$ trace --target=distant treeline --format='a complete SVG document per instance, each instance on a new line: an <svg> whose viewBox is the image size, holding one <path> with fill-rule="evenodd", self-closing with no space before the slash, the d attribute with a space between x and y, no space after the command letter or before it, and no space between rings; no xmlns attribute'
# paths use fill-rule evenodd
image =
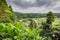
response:
<svg viewBox="0 0 60 40"><path fill-rule="evenodd" d="M18 18L41 18L46 17L46 13L23 13L15 12L15 14L16 14ZM60 13L54 13L55 17L60 18Z"/></svg>
<svg viewBox="0 0 60 40"><path fill-rule="evenodd" d="M60 18L60 13L55 13L55 15L54 13L55 17Z"/></svg>
<svg viewBox="0 0 60 40"><path fill-rule="evenodd" d="M46 14L42 14L36 13L23 13L15 12L15 14L16 14L18 18L35 18L46 17Z"/></svg>

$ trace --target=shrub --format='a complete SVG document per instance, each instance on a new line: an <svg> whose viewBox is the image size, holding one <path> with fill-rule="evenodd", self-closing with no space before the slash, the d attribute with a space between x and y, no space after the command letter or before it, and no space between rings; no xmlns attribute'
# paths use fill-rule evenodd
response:
<svg viewBox="0 0 60 40"><path fill-rule="evenodd" d="M7 36L8 39L8 37L11 38L12 40L44 40L45 38L43 38L38 35L40 34L41 31L41 29L38 28L32 28L32 29L30 27L24 27L24 25L22 25L22 21L19 22L17 22L13 24L12 23L6 23L5 25L4 23L0 23L0 33L2 34L0 36L2 37L0 39L6 38L5 35ZM4 35L3 34L4 34ZM3 37L4 36L4 37Z"/></svg>

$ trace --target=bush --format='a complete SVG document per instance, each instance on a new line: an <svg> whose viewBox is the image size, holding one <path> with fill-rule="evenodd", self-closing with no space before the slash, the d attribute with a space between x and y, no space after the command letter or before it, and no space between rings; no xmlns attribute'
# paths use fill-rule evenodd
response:
<svg viewBox="0 0 60 40"><path fill-rule="evenodd" d="M0 37L1 35L0 39L4 39L9 37L10 38L13 40L42 40L46 39L39 36L39 35L41 31L41 29L37 28L32 28L32 29L29 27L24 27L24 24L23 26L21 21L19 22L17 22L13 24L12 23L8 23L4 24L5 23L0 23L0 34L1 32ZM4 35L3 36L3 34L4 34ZM9 38L9 40L10 40L10 39Z"/></svg>

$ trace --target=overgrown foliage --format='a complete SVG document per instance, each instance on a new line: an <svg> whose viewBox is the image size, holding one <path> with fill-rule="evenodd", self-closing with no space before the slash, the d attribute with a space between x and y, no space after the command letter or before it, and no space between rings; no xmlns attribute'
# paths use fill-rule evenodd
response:
<svg viewBox="0 0 60 40"><path fill-rule="evenodd" d="M12 10L11 6L8 6L6 0L0 0L0 22L11 22L16 20L16 17Z"/></svg>
<svg viewBox="0 0 60 40"><path fill-rule="evenodd" d="M47 14L32 14L30 13L30 14L19 14L16 11L15 14L14 13L13 11L11 5L9 5L7 3L6 0L0 0L0 40L52 40L51 36L50 35L52 33L53 35L55 33L58 34L58 37L60 34L59 32L60 32L60 27L54 28L52 27L52 24L54 22L54 18L55 16L54 16L54 13L51 12L49 12ZM29 19L30 22L30 25L29 26L27 25L26 27L25 25L24 26L22 21L16 22L17 18L18 17L18 20L20 20L21 18L40 18L40 17L46 17L47 18L45 23L44 22L42 23L42 27L39 26L38 28L37 23L33 19ZM55 39L57 39L56 37ZM58 25L55 25L58 26ZM15 15L15 14L17 14ZM59 16L57 15L59 17ZM16 17L16 16L18 16ZM27 21L27 20L26 20Z"/></svg>
<svg viewBox="0 0 60 40"><path fill-rule="evenodd" d="M22 22L18 22L13 24L12 23L8 23L4 24L5 23L0 23L0 37L1 35L0 39L2 39L0 40L9 38L12 40L44 40L45 38L40 37L39 34L41 31L41 29L37 27L38 28L32 28L32 29L29 27L24 27L22 24ZM8 40L9 40L10 39L8 39Z"/></svg>
<svg viewBox="0 0 60 40"><path fill-rule="evenodd" d="M50 40L52 40L52 38L50 34L52 33L52 28L51 30L52 24L52 23L54 20L54 13L50 12L48 12L47 17L46 23L43 24L43 27L41 33L42 36L46 36L48 38L45 40L49 40L50 37Z"/></svg>
<svg viewBox="0 0 60 40"><path fill-rule="evenodd" d="M49 11L47 15L47 19L46 23L48 24L52 24L52 23L54 20L54 13L50 12Z"/></svg>

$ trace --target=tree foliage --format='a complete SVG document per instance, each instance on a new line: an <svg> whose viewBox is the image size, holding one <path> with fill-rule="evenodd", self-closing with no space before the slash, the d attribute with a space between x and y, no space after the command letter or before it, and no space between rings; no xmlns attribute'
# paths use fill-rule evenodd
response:
<svg viewBox="0 0 60 40"><path fill-rule="evenodd" d="M41 29L39 28L32 28L32 29L29 27L23 27L25 26L21 24L23 24L22 21L12 24L13 23L5 23L7 24L1 23L0 24L0 40L5 39L3 40L7 39L8 37L12 40L44 40L46 38L41 38L43 37L39 36L40 31L41 33ZM10 39L8 39L8 40L9 40Z"/></svg>
<svg viewBox="0 0 60 40"><path fill-rule="evenodd" d="M6 0L0 0L0 22L11 22L13 20L17 20L15 19L16 17L12 10L11 6L8 6L6 2ZM12 18L14 19L11 19Z"/></svg>
<svg viewBox="0 0 60 40"><path fill-rule="evenodd" d="M54 20L54 13L50 12L48 12L47 17L47 24L52 24L52 23Z"/></svg>
<svg viewBox="0 0 60 40"><path fill-rule="evenodd" d="M46 16L47 16L47 18L46 23L43 24L43 28L41 32L42 37L43 36L46 36L47 38L47 40L50 38L51 40L51 36L50 35L52 31L51 30L52 23L54 20L54 14L52 12L48 12Z"/></svg>

